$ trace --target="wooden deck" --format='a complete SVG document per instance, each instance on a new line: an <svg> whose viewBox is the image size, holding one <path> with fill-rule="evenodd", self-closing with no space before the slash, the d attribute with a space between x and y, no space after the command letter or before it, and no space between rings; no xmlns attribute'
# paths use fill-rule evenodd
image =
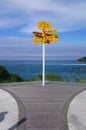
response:
<svg viewBox="0 0 86 130"><path fill-rule="evenodd" d="M18 97L20 98L23 103L25 108L27 121L26 122L26 130L60 130L61 121L61 117L62 111L64 104L68 99L69 97L83 89L86 88L86 84L70 83L51 82L47 82L45 88L42 87L41 82L35 82L31 83L32 82L28 83L18 83L10 84L4 85L6 84L0 84L0 86L5 88L5 89L9 90L13 93Z"/></svg>

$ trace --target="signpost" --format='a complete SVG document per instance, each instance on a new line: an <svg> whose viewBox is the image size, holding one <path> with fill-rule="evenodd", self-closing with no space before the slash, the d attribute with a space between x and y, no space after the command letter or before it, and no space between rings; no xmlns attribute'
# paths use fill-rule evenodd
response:
<svg viewBox="0 0 86 130"><path fill-rule="evenodd" d="M36 36L33 38L32 37L33 43L38 44L42 43L43 45L43 63L42 70L43 68L42 76L42 80L43 80L42 84L44 87L45 83L45 44L49 44L51 42L56 42L59 38L60 37L56 34L54 33L58 31L55 29L51 29L51 23L50 22L40 21L38 23L38 29L42 29L42 32L34 32L32 33Z"/></svg>
<svg viewBox="0 0 86 130"><path fill-rule="evenodd" d="M38 24L38 29L50 29L51 27L51 23L49 22L39 21Z"/></svg>

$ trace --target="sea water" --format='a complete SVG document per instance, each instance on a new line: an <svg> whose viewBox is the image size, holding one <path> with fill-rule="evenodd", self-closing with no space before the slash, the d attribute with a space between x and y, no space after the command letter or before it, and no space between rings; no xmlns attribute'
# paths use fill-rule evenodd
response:
<svg viewBox="0 0 86 130"><path fill-rule="evenodd" d="M78 78L86 79L86 62L81 62L69 60L46 60L46 65L45 70L46 68L46 74L49 73L54 73L61 76L66 81L76 81L77 77ZM1 60L0 63L0 65L4 65L9 72L19 74L21 77L29 79L34 77L39 74L42 74L42 61L40 60Z"/></svg>

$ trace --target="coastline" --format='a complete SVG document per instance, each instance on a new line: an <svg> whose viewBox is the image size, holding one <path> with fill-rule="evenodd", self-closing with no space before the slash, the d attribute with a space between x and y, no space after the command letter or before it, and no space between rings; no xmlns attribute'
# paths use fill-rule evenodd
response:
<svg viewBox="0 0 86 130"><path fill-rule="evenodd" d="M75 81L79 78L84 79L86 79L86 62L83 63L72 60L46 60L46 74L50 73L54 73L60 76L66 81L68 82L69 81ZM14 61L4 61L3 60L2 65L5 66L8 71L8 72L18 74L21 78L30 79L42 74L42 61L40 60L36 62L36 60L30 61L32 60L28 61L30 60L25 61L21 60L23 61L18 61L12 60ZM1 64L1 60L0 62Z"/></svg>

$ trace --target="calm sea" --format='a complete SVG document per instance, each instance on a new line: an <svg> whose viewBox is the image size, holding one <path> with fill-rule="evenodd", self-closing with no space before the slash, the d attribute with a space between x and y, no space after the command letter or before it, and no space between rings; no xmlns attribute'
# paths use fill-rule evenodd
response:
<svg viewBox="0 0 86 130"><path fill-rule="evenodd" d="M46 63L46 73L54 73L59 75L63 77L65 81L74 81L78 78L86 79L86 62L81 63L83 62L81 62L69 60L47 60ZM42 61L38 60L39 61L35 60L18 60L20 61L16 60L1 60L0 63L0 65L4 65L9 72L11 72L19 74L21 77L29 79L30 78L34 77L38 74L42 74Z"/></svg>

